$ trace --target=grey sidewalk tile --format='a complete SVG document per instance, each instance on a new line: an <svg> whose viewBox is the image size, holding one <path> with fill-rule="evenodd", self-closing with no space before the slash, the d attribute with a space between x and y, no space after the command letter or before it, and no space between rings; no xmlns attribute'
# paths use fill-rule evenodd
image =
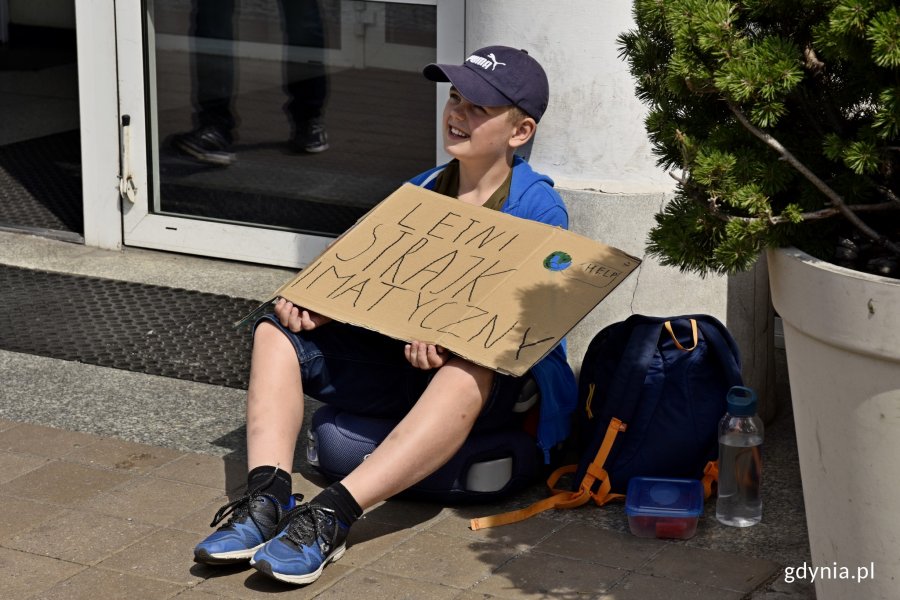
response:
<svg viewBox="0 0 900 600"><path fill-rule="evenodd" d="M413 502L396 499L392 499L382 503L366 513L367 518L384 523L420 530L427 529L448 516L450 510L436 504L424 502Z"/></svg>
<svg viewBox="0 0 900 600"><path fill-rule="evenodd" d="M39 426L26 423L23 423L0 432L0 449L29 453L50 458L57 458L72 451L97 443L101 438L93 435L49 427Z"/></svg>
<svg viewBox="0 0 900 600"><path fill-rule="evenodd" d="M161 526L166 526L207 504L210 500L220 497L220 491L211 488L151 477L141 477L132 480L116 488L100 494L92 503L91 509L110 515L133 519L136 521Z"/></svg>
<svg viewBox="0 0 900 600"><path fill-rule="evenodd" d="M305 501L309 501L326 487L328 482L323 479L310 480L303 474L296 472L292 474L292 492L303 494Z"/></svg>
<svg viewBox="0 0 900 600"><path fill-rule="evenodd" d="M39 594L49 589L59 582L69 578L85 568L84 566L71 563L52 558L44 557L4 548L0 548L0 598L11 599L20 599Z"/></svg>
<svg viewBox="0 0 900 600"><path fill-rule="evenodd" d="M25 453L8 451L0 451L0 483L6 482L38 468L47 462L48 458Z"/></svg>
<svg viewBox="0 0 900 600"><path fill-rule="evenodd" d="M4 545L5 540L12 536L25 531L36 525L53 518L66 510L61 506L45 504L31 499L27 499L3 496L0 500L4 510L0 511L0 545Z"/></svg>
<svg viewBox="0 0 900 600"><path fill-rule="evenodd" d="M30 498L42 501L70 505L87 501L108 490L130 479L129 475L115 472L105 469L98 469L73 463L53 461L33 471L0 485L0 493L25 498Z"/></svg>
<svg viewBox="0 0 900 600"><path fill-rule="evenodd" d="M214 567L197 564L191 571L199 575L205 579L193 588L194 590L220 598L229 598L245 600L271 599L275 597L290 600L309 600L349 573L351 568L341 565L339 561L328 566L318 580L306 586L296 586L277 581L258 572L247 564L240 566Z"/></svg>
<svg viewBox="0 0 900 600"><path fill-rule="evenodd" d="M95 466L101 466L132 473L146 473L183 455L184 453L174 450L130 442L112 438L101 438L97 443L74 450L64 456L64 460Z"/></svg>
<svg viewBox="0 0 900 600"><path fill-rule="evenodd" d="M537 552L552 554L584 561L588 561L608 566L632 570L644 563L664 548L666 543L658 540L641 538L628 534L618 533L579 523L570 523L536 545L534 549Z"/></svg>
<svg viewBox="0 0 900 600"><path fill-rule="evenodd" d="M176 596L177 600L217 600L222 597L215 594L208 594L194 588L187 588Z"/></svg>
<svg viewBox="0 0 900 600"><path fill-rule="evenodd" d="M197 534L197 539L198 543L204 537L212 533L216 528L210 526L211 521L221 507L230 502L229 498L223 494L219 494L196 509L184 512L181 517L172 522L169 527L190 532ZM223 525L224 521L216 526L217 527Z"/></svg>
<svg viewBox="0 0 900 600"><path fill-rule="evenodd" d="M676 581L660 577L654 577L635 573L631 573L614 587L608 597L618 600L740 600L744 597L743 593L698 585L694 583Z"/></svg>
<svg viewBox="0 0 900 600"><path fill-rule="evenodd" d="M342 565L354 567L364 566L380 558L413 536L415 532L411 530L392 525L377 522L367 518L363 518L355 523L348 536L347 543L347 552L341 560Z"/></svg>
<svg viewBox="0 0 900 600"><path fill-rule="evenodd" d="M801 581L797 580L787 583L784 578L784 573L782 572L765 586L758 589L750 596L750 600L816 600L815 584L808 580ZM865 596L861 591L859 597Z"/></svg>
<svg viewBox="0 0 900 600"><path fill-rule="evenodd" d="M133 574L125 574L91 567L39 594L33 600L91 600L124 598L161 600L173 597L185 588L181 586L143 577Z"/></svg>
<svg viewBox="0 0 900 600"><path fill-rule="evenodd" d="M460 593L459 589L413 579L405 578L372 571L367 569L359 569L340 580L335 584L317 596L315 600L454 600Z"/></svg>
<svg viewBox="0 0 900 600"><path fill-rule="evenodd" d="M148 577L186 586L195 584L203 579L202 575L194 574L198 566L193 561L193 549L197 542L196 536L190 533L172 529L159 529L134 544L116 553L99 563L99 567L127 574L135 573Z"/></svg>
<svg viewBox="0 0 900 600"><path fill-rule="evenodd" d="M25 531L10 537L4 541L4 546L33 554L46 556L84 565L93 565L115 552L128 546L149 534L154 529L149 526L117 518L80 511L66 511Z"/></svg>
<svg viewBox="0 0 900 600"><path fill-rule="evenodd" d="M461 539L453 536L421 532L367 566L370 570L402 577L415 574L416 578L424 581L466 589L490 575L514 556L515 550L502 544Z"/></svg>
<svg viewBox="0 0 900 600"><path fill-rule="evenodd" d="M670 544L649 562L636 570L640 573L712 587L746 593L751 592L780 570L780 565L771 561L746 556L690 547L677 544Z"/></svg>
<svg viewBox="0 0 900 600"><path fill-rule="evenodd" d="M488 578L478 584L470 591L490 594L495 597L514 600L521 599L550 599L559 600L593 598L608 590L628 573L627 571L563 557L531 553L517 557L501 567Z"/></svg>
<svg viewBox="0 0 900 600"><path fill-rule="evenodd" d="M525 549L545 539L555 531L562 527L561 523L535 517L520 522L507 525L474 531L469 528L469 523L471 518L492 514L490 505L477 507L455 508L450 510L448 516L431 526L428 531L483 541L491 541Z"/></svg>
<svg viewBox="0 0 900 600"><path fill-rule="evenodd" d="M231 491L237 489L246 484L246 465L244 461L212 456L195 454L185 454L151 471L152 476L200 485L223 491Z"/></svg>

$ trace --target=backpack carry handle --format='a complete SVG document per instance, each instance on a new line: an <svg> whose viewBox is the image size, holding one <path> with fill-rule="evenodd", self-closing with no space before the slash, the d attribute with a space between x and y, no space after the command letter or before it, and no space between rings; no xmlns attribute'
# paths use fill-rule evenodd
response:
<svg viewBox="0 0 900 600"><path fill-rule="evenodd" d="M680 350L687 352L693 351L698 346L698 327L696 319L690 319L690 321L692 332L693 345L689 348L685 348L680 342L673 329L671 321L665 321L664 326L667 331L670 335L676 347Z"/></svg>

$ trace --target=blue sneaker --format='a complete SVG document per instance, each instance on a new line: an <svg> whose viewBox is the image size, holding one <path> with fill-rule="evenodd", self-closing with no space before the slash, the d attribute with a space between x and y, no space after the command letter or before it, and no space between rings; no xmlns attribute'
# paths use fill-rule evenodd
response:
<svg viewBox="0 0 900 600"><path fill-rule="evenodd" d="M230 514L228 522L197 545L194 550L194 558L196 562L214 565L245 561L253 557L254 553L277 533L279 523L287 511L293 509L304 497L299 494L292 495L288 506L284 507L274 496L261 492L262 487L248 492L245 496L225 505L219 509L210 525L214 527Z"/></svg>
<svg viewBox="0 0 900 600"><path fill-rule="evenodd" d="M342 557L346 548L345 542L349 528L339 522L332 510L318 505L303 504L284 516L286 526L271 540L256 552L250 563L254 568L267 575L281 581L294 584L308 584L318 579L326 565Z"/></svg>

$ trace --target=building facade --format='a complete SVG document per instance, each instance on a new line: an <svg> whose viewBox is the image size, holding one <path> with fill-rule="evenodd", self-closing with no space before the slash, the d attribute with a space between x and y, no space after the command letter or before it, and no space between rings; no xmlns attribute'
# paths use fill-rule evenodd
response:
<svg viewBox="0 0 900 600"><path fill-rule="evenodd" d="M655 213L671 198L673 179L656 166L643 126L645 109L637 100L626 64L618 57L617 36L632 26L631 3L624 0L395 0L391 2L360 0L0 0L0 38L74 29L77 48L75 100L28 117L45 128L33 134L45 137L74 126L79 131L82 235L84 244L110 249L131 246L301 268L368 209L407 178L447 158L440 147L439 120L448 85L426 82L419 72L430 61L461 63L471 50L497 43L526 49L544 65L551 83L551 100L536 137L525 153L532 166L554 179L570 211L573 230L643 258L643 265L569 335L574 366L598 328L634 313L668 315L703 312L717 316L729 326L743 349L746 380L765 395L773 389L771 312L764 265L741 276L699 278L662 265L645 255L644 244ZM191 151L191 143L210 130L220 132L225 142L210 150ZM2 144L30 139L4 125ZM22 101L23 112L39 110L32 101ZM59 81L72 79L72 64Z"/></svg>

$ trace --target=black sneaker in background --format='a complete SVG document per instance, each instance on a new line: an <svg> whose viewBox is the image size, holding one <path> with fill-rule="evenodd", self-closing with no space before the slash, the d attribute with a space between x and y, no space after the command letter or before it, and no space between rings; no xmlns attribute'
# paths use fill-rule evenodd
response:
<svg viewBox="0 0 900 600"><path fill-rule="evenodd" d="M186 133L176 135L173 142L174 146L180 151L204 163L217 166L229 166L236 161L236 154L230 151L230 143L222 132L213 127L202 127Z"/></svg>
<svg viewBox="0 0 900 600"><path fill-rule="evenodd" d="M296 130L291 141L291 147L295 152L316 153L323 152L329 148L328 141L328 137L322 119L318 118L314 118L302 123L297 124Z"/></svg>

